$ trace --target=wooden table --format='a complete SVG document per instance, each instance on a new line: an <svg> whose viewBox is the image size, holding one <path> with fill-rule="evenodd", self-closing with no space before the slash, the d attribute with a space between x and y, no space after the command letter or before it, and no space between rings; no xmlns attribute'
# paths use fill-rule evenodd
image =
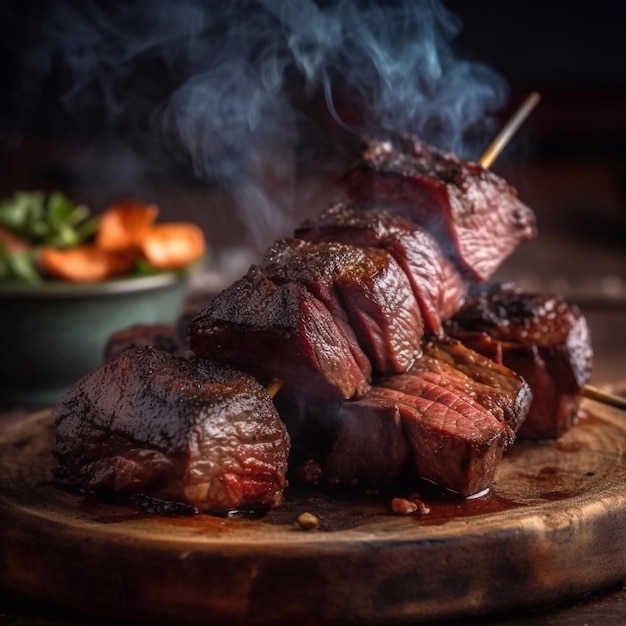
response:
<svg viewBox="0 0 626 626"><path fill-rule="evenodd" d="M442 626L585 626L622 626L626 621L626 583L617 587L592 594L575 603L559 607L550 607L542 609L531 609L526 612L512 615L488 618L464 619L452 622L438 622ZM87 618L40 606L0 594L0 624L8 626L90 626L107 623L111 626L131 626L130 623L99 621L91 617Z"/></svg>

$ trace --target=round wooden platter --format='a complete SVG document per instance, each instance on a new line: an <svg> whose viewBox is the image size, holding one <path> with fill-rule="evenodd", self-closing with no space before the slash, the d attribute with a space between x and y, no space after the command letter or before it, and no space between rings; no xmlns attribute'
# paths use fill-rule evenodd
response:
<svg viewBox="0 0 626 626"><path fill-rule="evenodd" d="M477 615L566 600L626 577L626 415L589 402L585 418L557 443L517 443L499 466L491 494L470 501L428 501L430 513L403 517L390 512L390 495L327 491L287 492L284 507L259 517L198 515L171 517L151 515L129 504L107 503L59 488L53 481L54 428L48 411L36 413L0 434L0 585L6 590L72 610L116 618L145 620L166 624L395 624ZM319 516L321 528L305 531L294 520L305 510Z"/></svg>

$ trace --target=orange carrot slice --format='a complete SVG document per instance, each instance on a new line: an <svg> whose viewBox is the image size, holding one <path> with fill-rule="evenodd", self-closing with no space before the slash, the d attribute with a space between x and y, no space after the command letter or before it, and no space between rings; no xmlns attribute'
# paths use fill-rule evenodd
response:
<svg viewBox="0 0 626 626"><path fill-rule="evenodd" d="M203 232L198 226L185 222L168 222L156 225L142 233L139 243L140 249L148 263L155 268L164 270L180 268L200 258L205 252L206 244Z"/></svg>
<svg viewBox="0 0 626 626"><path fill-rule="evenodd" d="M108 250L122 250L136 248L142 233L152 226L156 220L159 210L157 205L130 201L116 203L107 208L100 218L95 238L96 246Z"/></svg>
<svg viewBox="0 0 626 626"><path fill-rule="evenodd" d="M58 249L50 247L44 247L40 250L38 259L40 268L43 273L51 277L73 282L94 282L103 280L113 276L129 272L137 255L101 249L94 245L86 245L63 249Z"/></svg>

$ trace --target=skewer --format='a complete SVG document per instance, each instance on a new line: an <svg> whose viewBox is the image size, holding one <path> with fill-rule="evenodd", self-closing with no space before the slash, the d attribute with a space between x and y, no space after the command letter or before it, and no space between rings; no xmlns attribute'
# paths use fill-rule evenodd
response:
<svg viewBox="0 0 626 626"><path fill-rule="evenodd" d="M487 170L499 155L503 149L510 140L538 103L541 97L538 92L531 92L513 116L501 130L479 159L479 163Z"/></svg>
<svg viewBox="0 0 626 626"><path fill-rule="evenodd" d="M518 109L479 158L479 162L486 170L490 167L541 99L539 92L531 92ZM626 410L626 398L601 389L591 385L584 385L580 391L581 395L591 400L605 404L619 409ZM270 397L274 398L282 386L282 381L278 379L273 379L266 388Z"/></svg>
<svg viewBox="0 0 626 626"><path fill-rule="evenodd" d="M274 379L267 385L266 390L269 396L273 399L278 392L282 386L283 382L278 379Z"/></svg>
<svg viewBox="0 0 626 626"><path fill-rule="evenodd" d="M591 385L585 385L580 392L582 396L595 401L623 410L626 410L626 398L601 389Z"/></svg>
<svg viewBox="0 0 626 626"><path fill-rule="evenodd" d="M489 168L518 129L539 102L541 97L538 92L531 92L526 98L520 107L480 157L479 162L485 169ZM579 393L584 397L619 409L626 410L626 398L617 395L590 385L584 385Z"/></svg>
<svg viewBox="0 0 626 626"><path fill-rule="evenodd" d="M538 103L540 99L540 95L536 92L532 92L513 116L503 128L483 154L479 160L480 164L487 170L493 162L495 160L523 122ZM278 379L274 379L267 385L266 389L270 397L274 398L282 386L282 381Z"/></svg>

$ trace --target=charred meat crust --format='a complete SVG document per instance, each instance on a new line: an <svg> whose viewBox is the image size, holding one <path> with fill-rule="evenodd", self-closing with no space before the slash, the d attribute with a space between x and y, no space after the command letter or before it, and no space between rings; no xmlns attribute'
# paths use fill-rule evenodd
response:
<svg viewBox="0 0 626 626"><path fill-rule="evenodd" d="M286 429L265 389L252 378L232 368L203 361L185 359L146 346L129 348L71 387L55 408L56 440L53 452L60 465L79 486L89 491L122 494L141 494L187 504L204 511L221 511L241 507L275 507L282 501L290 443Z"/></svg>
<svg viewBox="0 0 626 626"><path fill-rule="evenodd" d="M338 327L327 307L301 285L294 282L278 285L272 281L256 266L252 266L246 275L219 294L194 319L191 325L189 341L191 351L198 357L230 365L250 374L265 384L278 377L286 386L313 396L319 395L345 399L363 396L369 386L369 380L356 362L348 340Z"/></svg>
<svg viewBox="0 0 626 626"><path fill-rule="evenodd" d="M351 328L362 352L366 354L375 373L387 374L404 372L421 352L420 346L423 333L423 323L420 311L406 276L394 259L385 250L368 247L364 248L335 242L312 243L292 238L277 241L268 251L261 264L262 271L277 283L295 282L304 286L328 307L339 326Z"/></svg>
<svg viewBox="0 0 626 626"><path fill-rule="evenodd" d="M590 333L587 323L579 308L558 296L522 292L512 284L476 287L467 301L447 325L447 332L475 350L519 373L528 383L533 393L533 400L526 417L518 432L521 438L558 438L576 422L580 405L580 391L590 378L593 357Z"/></svg>
<svg viewBox="0 0 626 626"><path fill-rule="evenodd" d="M296 237L313 242L337 242L365 247L379 247L388 251L405 273L420 308L426 330L432 333L441 333L441 321L449 318L458 308L462 302L466 291L466 282L453 263L444 253L440 246L430 233L398 214L381 207L340 201L333 204L318 217L306 221L296 231Z"/></svg>
<svg viewBox="0 0 626 626"><path fill-rule="evenodd" d="M453 155L436 149L408 136L401 136L392 141L372 140L359 162L340 179L339 183L349 197L358 202L382 204L429 230L448 254L458 265L460 271L472 281L486 281L521 241L536 236L534 213L518 199L516 190L495 174L470 161L462 161Z"/></svg>

